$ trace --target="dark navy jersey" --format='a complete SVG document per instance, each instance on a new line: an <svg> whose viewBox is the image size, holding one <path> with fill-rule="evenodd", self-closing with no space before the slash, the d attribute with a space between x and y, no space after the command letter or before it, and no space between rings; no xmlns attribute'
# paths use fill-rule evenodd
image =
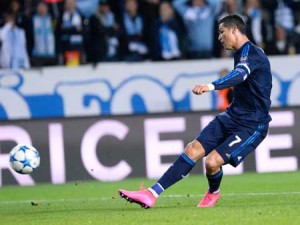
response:
<svg viewBox="0 0 300 225"><path fill-rule="evenodd" d="M226 110L227 114L241 124L265 124L271 121L271 118L269 114L269 110L271 103L270 97L272 86L272 78L269 60L261 48L248 41L239 49L234 54L234 69L228 74L212 83L215 87L216 90L218 90L230 87L234 87L233 94L233 101Z"/></svg>

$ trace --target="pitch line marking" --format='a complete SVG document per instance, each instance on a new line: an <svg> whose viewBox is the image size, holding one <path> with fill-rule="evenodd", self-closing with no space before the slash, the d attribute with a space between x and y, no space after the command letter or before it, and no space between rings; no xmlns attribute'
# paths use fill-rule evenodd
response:
<svg viewBox="0 0 300 225"><path fill-rule="evenodd" d="M252 196L277 195L300 195L300 192L255 192L251 193L230 193L220 194L223 196L242 196L240 195ZM164 195L160 197L171 198L176 198L187 197L187 193L186 195L181 194L179 195L174 194L176 195ZM189 194L189 197L201 197L205 194Z"/></svg>
<svg viewBox="0 0 300 225"><path fill-rule="evenodd" d="M41 203L65 202L70 202L74 201L76 202L83 201L81 202L96 201L102 200L104 201L117 199L114 197L102 197L100 198L89 198L83 199L85 198L77 199L72 198L68 199L60 199L40 200L27 200L13 201L15 200L9 201L0 201L0 204L14 204L25 203L27 204L32 202ZM278 195L300 195L300 192L255 192L249 193L226 193L221 195L224 196L242 196L240 195L247 196L257 196ZM204 195L202 194L172 194L168 195L163 195L159 197L162 198L186 198L187 196L192 197L201 197Z"/></svg>

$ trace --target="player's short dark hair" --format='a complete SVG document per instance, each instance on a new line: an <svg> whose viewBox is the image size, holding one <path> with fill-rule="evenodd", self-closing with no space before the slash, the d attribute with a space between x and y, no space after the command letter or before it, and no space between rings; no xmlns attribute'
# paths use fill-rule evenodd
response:
<svg viewBox="0 0 300 225"><path fill-rule="evenodd" d="M239 16L235 14L231 15L229 15L224 17L220 20L218 24L221 25L219 24L223 23L223 26L228 28L237 27L240 32L245 35L246 35L246 26L244 20Z"/></svg>

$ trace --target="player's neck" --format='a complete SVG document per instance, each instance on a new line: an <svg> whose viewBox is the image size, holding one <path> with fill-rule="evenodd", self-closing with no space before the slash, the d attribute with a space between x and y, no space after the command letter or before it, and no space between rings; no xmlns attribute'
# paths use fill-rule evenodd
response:
<svg viewBox="0 0 300 225"><path fill-rule="evenodd" d="M249 41L250 40L246 37L248 36L242 35L236 38L236 42L235 46L234 51L235 52L242 47L245 43Z"/></svg>

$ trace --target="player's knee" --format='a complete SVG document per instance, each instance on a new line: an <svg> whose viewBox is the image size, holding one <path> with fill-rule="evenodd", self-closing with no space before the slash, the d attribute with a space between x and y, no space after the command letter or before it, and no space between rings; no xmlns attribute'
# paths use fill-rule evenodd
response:
<svg viewBox="0 0 300 225"><path fill-rule="evenodd" d="M204 157L205 153L204 149L201 144L197 141L193 141L188 144L187 145L185 149L185 154L190 158L195 161L199 160L200 158Z"/></svg>
<svg viewBox="0 0 300 225"><path fill-rule="evenodd" d="M213 174L219 170L220 166L216 159L214 158L207 158L205 162L206 173L207 172L209 174Z"/></svg>

